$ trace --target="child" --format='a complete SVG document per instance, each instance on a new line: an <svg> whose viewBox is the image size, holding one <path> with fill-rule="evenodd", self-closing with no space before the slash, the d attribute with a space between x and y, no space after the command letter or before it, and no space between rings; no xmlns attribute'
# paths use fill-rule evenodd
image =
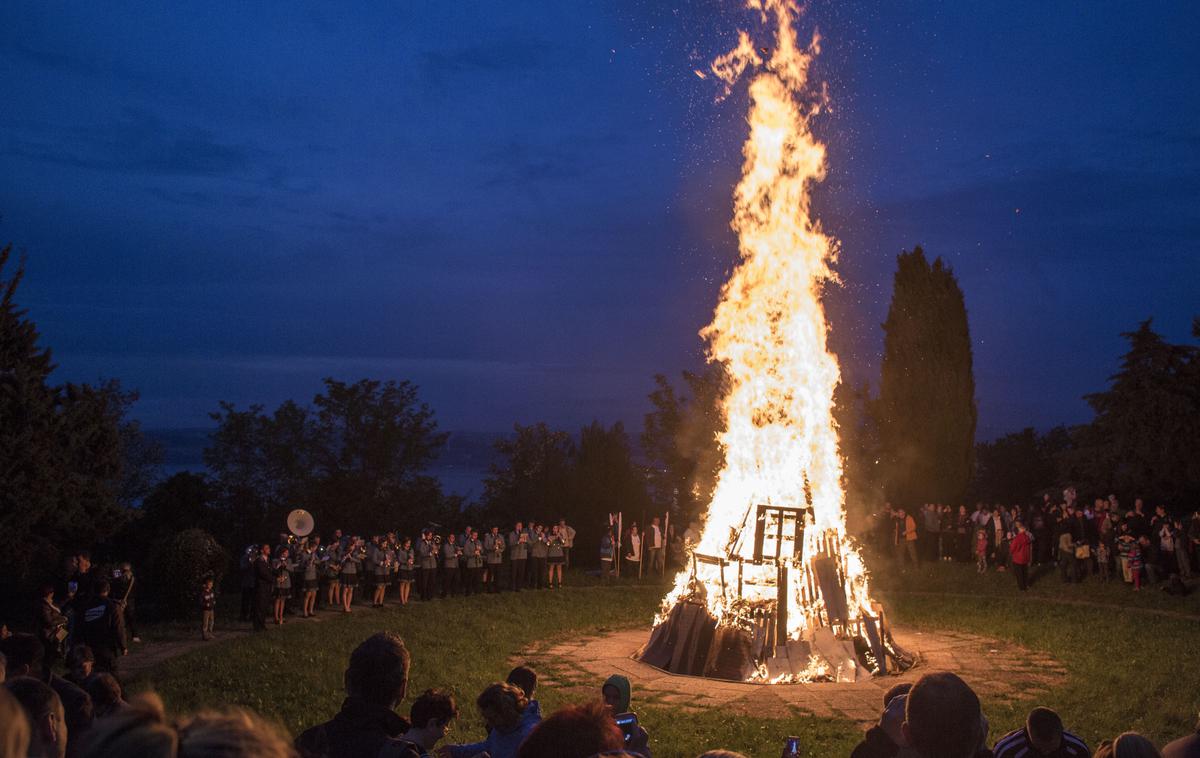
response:
<svg viewBox="0 0 1200 758"><path fill-rule="evenodd" d="M1143 555L1141 546L1138 541L1134 541L1130 544L1129 555L1129 559L1130 571L1134 588L1134 592L1140 590L1143 564Z"/></svg>
<svg viewBox="0 0 1200 758"><path fill-rule="evenodd" d="M1096 558L1098 563L1100 578L1101 583L1108 583L1110 574L1110 559L1111 555L1109 547L1105 542L1101 541L1098 546Z"/></svg>
<svg viewBox="0 0 1200 758"><path fill-rule="evenodd" d="M200 596L200 605L202 613L202 639L206 641L213 639L213 631L215 611L215 604L214 579L207 576L203 581Z"/></svg>
<svg viewBox="0 0 1200 758"><path fill-rule="evenodd" d="M975 547L975 551L977 559L977 573L985 573L987 569L988 536L985 529L981 528L976 531Z"/></svg>

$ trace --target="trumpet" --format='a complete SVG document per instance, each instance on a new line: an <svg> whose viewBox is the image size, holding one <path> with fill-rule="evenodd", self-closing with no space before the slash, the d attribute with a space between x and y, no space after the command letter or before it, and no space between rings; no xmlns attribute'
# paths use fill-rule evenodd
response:
<svg viewBox="0 0 1200 758"><path fill-rule="evenodd" d="M440 547L442 540L442 536L439 534L433 534L433 545Z"/></svg>

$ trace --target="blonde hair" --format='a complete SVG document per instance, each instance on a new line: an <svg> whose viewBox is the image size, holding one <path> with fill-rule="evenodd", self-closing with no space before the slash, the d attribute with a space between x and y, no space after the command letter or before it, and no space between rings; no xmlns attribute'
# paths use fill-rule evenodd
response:
<svg viewBox="0 0 1200 758"><path fill-rule="evenodd" d="M294 758L298 755L283 730L275 724L249 711L242 709L233 709L222 712L204 711L181 722L177 728L180 741L179 758Z"/></svg>
<svg viewBox="0 0 1200 758"><path fill-rule="evenodd" d="M0 684L0 758L24 758L27 753L31 739L31 730L29 722L20 703L4 686Z"/></svg>

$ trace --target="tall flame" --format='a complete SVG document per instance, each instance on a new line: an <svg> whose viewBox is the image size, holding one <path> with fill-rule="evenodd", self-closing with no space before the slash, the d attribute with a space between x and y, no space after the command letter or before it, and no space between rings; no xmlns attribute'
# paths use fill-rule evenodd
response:
<svg viewBox="0 0 1200 758"><path fill-rule="evenodd" d="M714 61L710 71L730 88L747 69L755 71L750 86L749 135L744 146L743 176L734 193L733 227L739 236L740 263L724 287L712 321L700 334L709 342L709 359L727 365L730 386L722 404L727 430L718 438L725 454L696 552L708 555L736 554L748 560L750 547L732 537L747 528L747 512L754 503L799 508L811 503L812 522L805 531L804 556L834 550L854 621L871 612L866 572L860 555L846 535L841 459L833 413L833 394L840 377L837 361L827 348L827 326L820 296L823 284L837 280L831 266L835 258L835 244L812 215L810 188L825 176L825 150L810 131L810 121L821 110L821 97L804 100L812 58L819 52L817 36L802 50L793 25L799 10L792 0L749 0L774 29L776 45L766 61L744 31L736 49ZM708 607L719 622L728 621L733 599L717 566L701 564L684 568L664 602L663 618L675 603L691 594L693 573L706 594ZM801 564L789 586L795 611L788 618L788 638L801 639L823 609L809 566ZM747 564L742 600L774 599L773 569L755 575Z"/></svg>

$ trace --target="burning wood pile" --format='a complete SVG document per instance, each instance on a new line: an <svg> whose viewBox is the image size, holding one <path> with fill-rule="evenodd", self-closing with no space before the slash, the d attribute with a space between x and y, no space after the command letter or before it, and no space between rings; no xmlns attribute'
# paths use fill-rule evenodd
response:
<svg viewBox="0 0 1200 758"><path fill-rule="evenodd" d="M853 598L846 593L848 568L837 532L830 530L813 539L817 551L806 556L803 549L810 509L757 506L753 545L749 558L741 557L743 529L731 535L729 548L721 557L692 552L687 594L677 601L652 631L650 640L636 656L643 662L674 673L741 681L781 682L854 681L863 676L900 672L912 666L915 660L893 642L882 607L872 602L868 608L852 607ZM710 598L707 582L715 573L718 595ZM721 608L720 622L711 608ZM800 628L798 636L788 630Z"/></svg>

